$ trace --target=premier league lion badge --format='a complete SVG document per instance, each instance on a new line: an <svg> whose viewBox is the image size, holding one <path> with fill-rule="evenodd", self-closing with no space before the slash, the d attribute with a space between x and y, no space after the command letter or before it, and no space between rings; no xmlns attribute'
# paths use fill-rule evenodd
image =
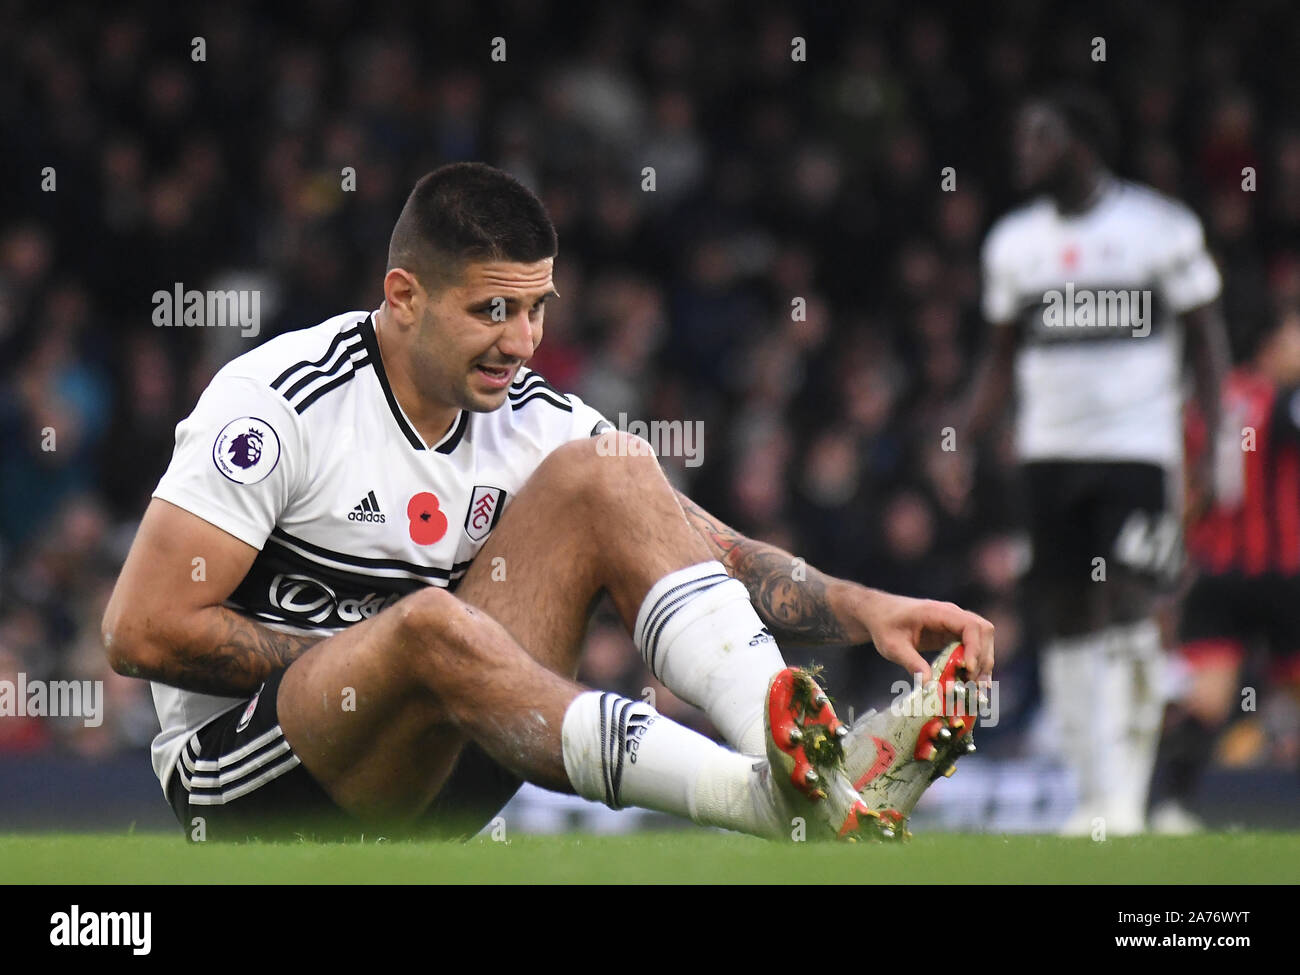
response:
<svg viewBox="0 0 1300 975"><path fill-rule="evenodd" d="M266 421L251 417L243 417L230 422L221 430L214 444L213 459L218 470L227 478L241 484L251 484L262 480L274 470L280 455L280 442L275 431Z"/></svg>

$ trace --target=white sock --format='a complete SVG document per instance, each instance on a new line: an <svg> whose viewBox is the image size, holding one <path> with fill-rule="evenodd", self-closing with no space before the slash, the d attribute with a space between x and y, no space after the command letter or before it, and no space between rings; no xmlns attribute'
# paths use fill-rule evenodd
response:
<svg viewBox="0 0 1300 975"><path fill-rule="evenodd" d="M573 699L562 722L563 761L572 786L579 795L617 809L628 805L670 813L704 825L717 826L760 836L774 837L786 834L788 827L766 780L766 762L734 753L661 715L645 703L605 692L587 691Z"/></svg>
<svg viewBox="0 0 1300 975"><path fill-rule="evenodd" d="M1131 624L1112 627L1107 632L1106 691L1116 702L1112 725L1103 739L1105 752L1101 757L1103 767L1110 770L1106 787L1108 828L1117 835L1142 832L1145 825L1145 810L1164 710L1162 671L1164 654L1159 625L1154 619Z"/></svg>
<svg viewBox="0 0 1300 975"><path fill-rule="evenodd" d="M1044 649L1041 665L1041 676L1044 702L1057 727L1061 749L1076 779L1079 803L1076 825L1101 813L1104 806L1105 786L1102 759L1106 729L1115 723L1108 717L1115 703L1107 691L1104 678L1106 642L1104 632L1073 637L1052 639Z"/></svg>
<svg viewBox="0 0 1300 975"><path fill-rule="evenodd" d="M765 754L763 711L770 677L786 667L778 645L755 611L744 585L728 576L721 562L711 561L683 568L660 579L648 592L639 610L633 636L652 673L680 698L704 710L728 742L745 755Z"/></svg>

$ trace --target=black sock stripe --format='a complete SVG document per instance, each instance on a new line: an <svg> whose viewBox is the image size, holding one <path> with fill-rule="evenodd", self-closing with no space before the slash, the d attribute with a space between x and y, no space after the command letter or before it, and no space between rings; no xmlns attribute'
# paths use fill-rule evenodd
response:
<svg viewBox="0 0 1300 975"><path fill-rule="evenodd" d="M609 743L610 755L610 789L613 800L613 808L621 808L619 801L619 788L621 784L621 761L623 754L622 728L624 723L624 712L628 703L627 699L615 694L611 703L611 714Z"/></svg>
<svg viewBox="0 0 1300 975"><path fill-rule="evenodd" d="M602 693L599 703L600 717L600 729L602 777L605 788L606 804L612 806L612 799L608 763L608 749L606 744L607 724L606 700L610 697L610 693Z"/></svg>
<svg viewBox="0 0 1300 975"><path fill-rule="evenodd" d="M718 586L729 580L730 576L724 576L723 581L718 581L681 595L671 603L662 608L667 612L657 623L653 632L649 634L646 644L648 654L647 663L656 678L660 679L656 671L659 638L668 621L683 607L677 604Z"/></svg>
<svg viewBox="0 0 1300 975"><path fill-rule="evenodd" d="M683 589L688 590L681 595L688 595L700 586L711 580L725 581L732 577L723 572L711 572L706 576L691 579L675 586L655 600L655 604L646 615L646 625L642 632L642 637L649 633L654 628L655 618L676 600L672 598Z"/></svg>
<svg viewBox="0 0 1300 975"><path fill-rule="evenodd" d="M621 783L626 747L626 736L628 712L635 703L629 699L622 699L617 720L617 733L614 740L614 745L617 750L617 760L614 768L613 779L613 795L616 804L615 808L621 808Z"/></svg>
<svg viewBox="0 0 1300 975"><path fill-rule="evenodd" d="M655 626L656 617L678 600L671 598L683 590L689 590L684 595L690 595L698 587L711 580L724 581L731 577L725 573L710 573L710 574L693 579L675 586L661 595L647 615L645 626L642 631L642 636L646 638Z"/></svg>

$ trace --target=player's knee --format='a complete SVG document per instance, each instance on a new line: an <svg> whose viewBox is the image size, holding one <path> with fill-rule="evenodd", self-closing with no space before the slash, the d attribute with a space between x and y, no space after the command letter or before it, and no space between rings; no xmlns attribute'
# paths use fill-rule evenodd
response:
<svg viewBox="0 0 1300 975"><path fill-rule="evenodd" d="M447 590L436 587L427 587L405 597L394 606L397 630L396 639L397 646L408 652L413 663L423 663L424 658L449 646L463 642L468 622L467 607Z"/></svg>
<svg viewBox="0 0 1300 975"><path fill-rule="evenodd" d="M424 688L439 707L444 709L454 720L459 708L492 661L490 650L494 640L490 622L473 608L444 589L430 587L407 596L393 607L397 615L397 625L392 656L395 661L400 661L413 685Z"/></svg>
<svg viewBox="0 0 1300 975"><path fill-rule="evenodd" d="M544 463L545 476L555 481L568 494L581 496L589 502L611 497L625 498L629 488L648 476L661 476L656 456L648 441L615 429L595 437L573 441L554 451Z"/></svg>

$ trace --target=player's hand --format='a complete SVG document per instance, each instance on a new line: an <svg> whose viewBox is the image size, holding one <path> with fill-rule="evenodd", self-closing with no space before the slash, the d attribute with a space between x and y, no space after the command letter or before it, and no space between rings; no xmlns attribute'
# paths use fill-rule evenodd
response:
<svg viewBox="0 0 1300 975"><path fill-rule="evenodd" d="M931 670L927 658L955 640L960 640L964 645L971 670L981 682L991 679L994 662L994 625L987 620L952 603L917 599L873 591L869 613L863 620L879 653L884 657L912 673L920 672L925 680L931 679Z"/></svg>

